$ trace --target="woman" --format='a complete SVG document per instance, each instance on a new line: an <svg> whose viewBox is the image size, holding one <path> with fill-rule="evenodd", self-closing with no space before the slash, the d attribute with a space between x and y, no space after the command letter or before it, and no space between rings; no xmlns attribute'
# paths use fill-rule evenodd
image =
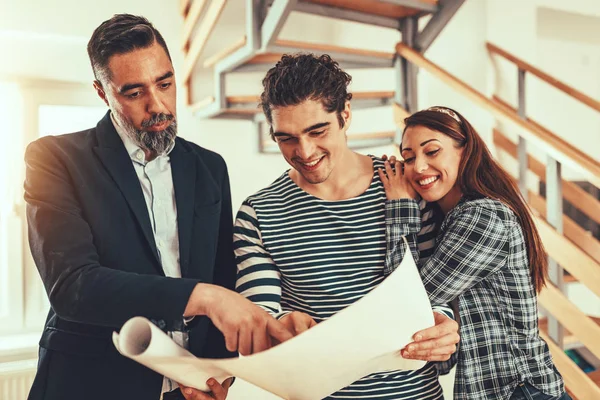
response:
<svg viewBox="0 0 600 400"><path fill-rule="evenodd" d="M386 215L392 219L396 229L388 229L389 260L401 260L405 250L401 236L407 236L414 257L419 259L413 235L420 230L420 213L416 198L417 194L428 202L436 202L444 215L434 254L419 266L423 282L433 303L443 304L458 299L461 341L459 346L454 394L454 399L571 399L565 392L562 378L554 365L546 343L539 337L536 293L543 287L547 271L546 253L527 207L508 174L495 162L483 141L467 120L455 111L445 107L433 107L407 117L400 150L405 162L390 161L395 164L395 171L386 160L386 174L379 170L387 196Z"/></svg>

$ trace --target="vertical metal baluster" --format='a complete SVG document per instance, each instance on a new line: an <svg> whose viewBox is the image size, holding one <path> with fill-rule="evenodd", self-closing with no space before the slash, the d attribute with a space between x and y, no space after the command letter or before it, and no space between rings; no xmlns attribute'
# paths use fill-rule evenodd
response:
<svg viewBox="0 0 600 400"><path fill-rule="evenodd" d="M519 135L518 146L519 179L519 188L523 197L527 201L529 200L527 183L528 165L527 144L526 139ZM518 113L521 118L525 120L527 119L526 114L525 91L525 75L526 71L519 68L518 73Z"/></svg>
<svg viewBox="0 0 600 400"><path fill-rule="evenodd" d="M547 220L561 235L563 232L563 207L562 184L562 168L560 163L548 155L546 167L546 188L547 210ZM564 348L564 327L553 317L548 314L548 331L549 335L556 343L559 347ZM563 268L554 260L549 257L549 277L551 281L561 292L564 291L564 284L563 280L564 274Z"/></svg>

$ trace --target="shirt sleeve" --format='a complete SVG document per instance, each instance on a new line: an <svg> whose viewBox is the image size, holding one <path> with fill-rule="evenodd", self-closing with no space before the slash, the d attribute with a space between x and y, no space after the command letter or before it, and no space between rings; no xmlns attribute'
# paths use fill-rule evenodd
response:
<svg viewBox="0 0 600 400"><path fill-rule="evenodd" d="M400 263L404 257L406 249L402 237L406 236L411 252L416 263L418 264L420 256L417 244L418 240L418 234L421 234L422 226L422 209L426 207L426 203L423 199L420 203L412 199L386 200L385 210L386 218L386 230L387 250L385 264L386 274L392 273ZM454 313L451 307L445 304L442 305L432 304L432 310L454 319ZM433 214L428 216L433 219Z"/></svg>
<svg viewBox="0 0 600 400"><path fill-rule="evenodd" d="M490 275L496 272L506 264L509 253L509 233L504 223L494 211L480 206L470 206L457 212L447 224L445 231L438 244L433 254L420 268L420 273L432 303L439 304L448 303Z"/></svg>
<svg viewBox="0 0 600 400"><path fill-rule="evenodd" d="M247 201L242 204L235 221L233 238L235 254L237 265L236 291L262 308L276 318L280 318L290 312L281 310L281 274L279 270L268 251L264 246L256 213L251 204Z"/></svg>
<svg viewBox="0 0 600 400"><path fill-rule="evenodd" d="M405 237L409 243L415 262L418 262L419 258L417 246L417 234L421 228L421 215L419 205L416 200L410 199L398 199L396 200L387 200L385 204L386 238L387 249L384 268L384 272L386 276L392 273L400 263L404 257L405 247L402 238Z"/></svg>

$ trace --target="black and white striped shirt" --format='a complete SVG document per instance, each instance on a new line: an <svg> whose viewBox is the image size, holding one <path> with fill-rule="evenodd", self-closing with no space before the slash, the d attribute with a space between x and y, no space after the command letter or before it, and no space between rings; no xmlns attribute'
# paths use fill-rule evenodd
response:
<svg viewBox="0 0 600 400"><path fill-rule="evenodd" d="M376 170L383 167L383 160L373 157L374 172L371 184L365 192L354 198L336 201L322 200L305 192L294 183L286 172L268 187L247 199L238 213L234 230L234 245L238 267L237 291L278 318L291 311L300 311L309 315L317 322L323 321L358 300L384 280L383 272L386 253L385 192ZM416 371L394 371L369 375L328 397L332 399L442 399L442 390L438 382L437 371L432 363ZM431 210L424 208L423 235L419 235L419 247L424 258L433 250L435 243L434 221ZM436 307L440 312L451 313L447 307ZM377 340L375 331L373 339Z"/></svg>

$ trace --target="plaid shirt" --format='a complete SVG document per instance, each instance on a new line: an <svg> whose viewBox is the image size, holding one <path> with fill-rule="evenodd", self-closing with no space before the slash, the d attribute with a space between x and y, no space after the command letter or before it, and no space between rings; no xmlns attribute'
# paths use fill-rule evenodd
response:
<svg viewBox="0 0 600 400"><path fill-rule="evenodd" d="M440 228L435 251L425 262L419 262L420 274L432 303L443 304L458 298L461 340L457 354L457 367L454 391L454 399L509 399L519 382L527 382L543 392L557 398L564 393L563 380L554 365L546 343L539 337L536 293L531 280L523 232L515 214L502 202L485 199L463 199L446 216ZM388 273L403 259L405 248L401 237L406 235L415 260L420 260L415 243L415 234L420 231L421 218L419 206L415 200L401 199L386 202L387 245L386 269Z"/></svg>

